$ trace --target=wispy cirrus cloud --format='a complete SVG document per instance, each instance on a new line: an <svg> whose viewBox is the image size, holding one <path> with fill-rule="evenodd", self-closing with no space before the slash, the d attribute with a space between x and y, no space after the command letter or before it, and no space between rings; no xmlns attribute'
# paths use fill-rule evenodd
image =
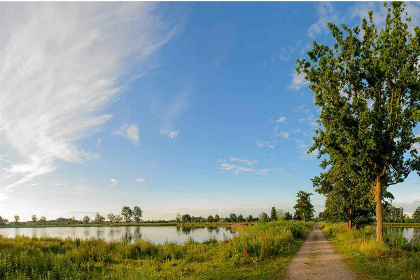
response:
<svg viewBox="0 0 420 280"><path fill-rule="evenodd" d="M189 106L188 97L188 93L182 93L175 98L169 105L163 114L163 122L159 132L161 135L165 135L171 139L173 139L177 137L180 131L179 129L175 129L175 122L178 117L187 110Z"/></svg>
<svg viewBox="0 0 420 280"><path fill-rule="evenodd" d="M133 123L129 124L126 124L120 127L117 131L113 132L114 135L120 135L128 139L135 145L137 145L139 141L139 129L137 125Z"/></svg>
<svg viewBox="0 0 420 280"><path fill-rule="evenodd" d="M272 142L258 140L256 143L257 146L260 147L268 147L272 149L276 148L275 147L274 144L270 143Z"/></svg>
<svg viewBox="0 0 420 280"><path fill-rule="evenodd" d="M103 109L120 94L126 85L120 82L129 79L127 69L132 69L136 73L143 71L154 52L166 43L176 31L176 27L168 25L161 20L153 4L137 3L41 3L1 3L0 34L1 45L0 50L0 153L8 156L5 161L0 162L0 187L3 191L12 189L40 175L57 170L60 161L79 163L86 159L86 154L77 147L78 141L92 133L102 124L111 118L111 115L103 113Z"/></svg>
<svg viewBox="0 0 420 280"><path fill-rule="evenodd" d="M327 26L328 22L332 21L333 22L337 22L337 20L339 16L338 12L335 10L334 5L330 2L320 2L317 11L318 15L318 19L316 23L313 24L309 27L307 32L309 37L313 39L314 38L319 34L322 33L326 33L328 30Z"/></svg>
<svg viewBox="0 0 420 280"><path fill-rule="evenodd" d="M249 166L251 166L257 163L257 161L255 160L244 159L235 157L231 157L228 162L225 160L218 160L219 162L219 169L225 170L232 171L236 174L247 173L254 173L254 174L266 176L268 173L268 169L256 169ZM233 162L237 162L246 164L246 166L242 166L232 163Z"/></svg>

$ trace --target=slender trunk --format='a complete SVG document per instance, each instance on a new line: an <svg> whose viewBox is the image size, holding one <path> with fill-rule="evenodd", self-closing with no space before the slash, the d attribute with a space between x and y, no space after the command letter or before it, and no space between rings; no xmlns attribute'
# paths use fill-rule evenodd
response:
<svg viewBox="0 0 420 280"><path fill-rule="evenodd" d="M376 228L376 236L377 242L382 243L383 243L383 227L382 208L381 200L382 194L381 178L382 177L378 176L376 182L375 198L376 208L376 223L377 221Z"/></svg>
<svg viewBox="0 0 420 280"><path fill-rule="evenodd" d="M352 229L352 209L350 206L349 211L349 217L348 226L348 230L351 231Z"/></svg>
<svg viewBox="0 0 420 280"><path fill-rule="evenodd" d="M302 212L304 223L306 223L305 216L305 212L303 210Z"/></svg>

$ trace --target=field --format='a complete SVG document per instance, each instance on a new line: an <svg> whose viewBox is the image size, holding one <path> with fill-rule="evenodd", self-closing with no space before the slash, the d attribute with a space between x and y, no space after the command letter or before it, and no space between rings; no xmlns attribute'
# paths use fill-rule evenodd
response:
<svg viewBox="0 0 420 280"><path fill-rule="evenodd" d="M420 239L415 237L410 241L408 241L400 235L384 235L384 244L379 244L375 242L375 233L371 226L355 231L346 231L346 224L337 224L319 223L326 237L331 241L338 252L343 254L346 260L354 272L358 275L360 279L407 279L416 280L420 279Z"/></svg>
<svg viewBox="0 0 420 280"><path fill-rule="evenodd" d="M26 237L4 238L0 237L0 279L179 279L276 279L284 277L285 265L296 252L312 225L294 221L277 222L259 223L252 225L243 225L238 227L239 234L235 238L218 242L212 239L200 244L196 243L192 240L183 245L171 243L156 245L144 240L138 240L132 244L124 242L107 243L103 240L93 239L89 240L49 238L32 238Z"/></svg>

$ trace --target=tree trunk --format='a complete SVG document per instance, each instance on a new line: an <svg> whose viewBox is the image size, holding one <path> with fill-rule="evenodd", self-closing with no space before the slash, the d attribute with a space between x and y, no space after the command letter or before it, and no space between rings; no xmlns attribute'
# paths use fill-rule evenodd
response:
<svg viewBox="0 0 420 280"><path fill-rule="evenodd" d="M302 212L303 218L305 225L306 223L305 216L305 212L303 211Z"/></svg>
<svg viewBox="0 0 420 280"><path fill-rule="evenodd" d="M376 208L376 238L378 243L383 243L383 226L382 209L382 205L381 201L382 193L381 178L382 177L378 176L376 182L375 198Z"/></svg>
<svg viewBox="0 0 420 280"><path fill-rule="evenodd" d="M349 219L347 227L348 227L348 231L351 231L352 229L352 209L350 206L349 211Z"/></svg>

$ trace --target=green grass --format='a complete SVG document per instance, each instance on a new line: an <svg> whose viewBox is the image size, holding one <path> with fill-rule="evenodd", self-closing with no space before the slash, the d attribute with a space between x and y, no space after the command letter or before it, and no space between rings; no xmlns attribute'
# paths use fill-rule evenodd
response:
<svg viewBox="0 0 420 280"><path fill-rule="evenodd" d="M401 279L416 280L420 279L420 238L414 238L410 241L399 235L384 235L384 244L378 244L375 240L375 232L371 226L367 226L366 228L354 231L346 231L346 224L336 224L320 223L322 229L327 238L333 243L337 251L343 254L346 260L358 277L360 279Z"/></svg>
<svg viewBox="0 0 420 280"><path fill-rule="evenodd" d="M0 237L0 279L278 279L284 276L286 264L297 251L309 230L309 225L293 221L261 223L247 226L243 225L238 228L239 234L234 238L218 242L212 239L200 244L191 240L185 244L168 243L161 245L156 245L144 240L139 239L133 244L125 242L114 242L108 243L103 240L93 239L88 240L51 238L34 238L24 237L6 238Z"/></svg>
<svg viewBox="0 0 420 280"><path fill-rule="evenodd" d="M384 223L384 227L403 227L416 228L420 227L420 223Z"/></svg>

